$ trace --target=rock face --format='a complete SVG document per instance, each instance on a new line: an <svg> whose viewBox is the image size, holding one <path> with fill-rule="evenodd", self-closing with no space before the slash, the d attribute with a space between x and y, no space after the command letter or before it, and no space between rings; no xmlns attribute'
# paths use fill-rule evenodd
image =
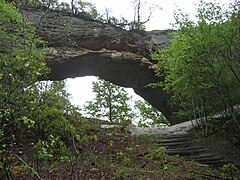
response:
<svg viewBox="0 0 240 180"><path fill-rule="evenodd" d="M126 31L108 24L95 21L87 21L80 18L60 15L58 12L43 12L24 10L22 12L26 20L31 22L37 27L37 32L43 39L47 41L50 48L47 61L47 65L51 68L50 80L62 80L68 78L80 77L90 75L98 76L104 79L124 87L132 87L136 93L142 97L159 110L171 121L173 110L169 104L170 95L166 93L160 88L150 88L145 86L150 83L162 81L162 79L155 76L154 69L154 65L149 59L149 54L159 46L165 46L168 36L164 35L158 35L156 30L153 35L147 34L143 34L131 31Z"/></svg>

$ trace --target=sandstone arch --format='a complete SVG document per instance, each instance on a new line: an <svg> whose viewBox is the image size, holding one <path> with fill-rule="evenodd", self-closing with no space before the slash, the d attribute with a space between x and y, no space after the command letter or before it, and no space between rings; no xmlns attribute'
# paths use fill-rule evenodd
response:
<svg viewBox="0 0 240 180"><path fill-rule="evenodd" d="M132 87L136 93L142 97L159 110L170 120L172 120L173 109L170 105L170 95L166 93L160 88L153 89L145 86L150 83L162 81L162 79L155 76L154 69L154 65L149 59L150 52L158 46L164 46L169 38L167 35L159 35L160 31L152 32L152 34L144 33L143 34L131 31L132 32L126 31L108 24L104 24L96 21L87 21L80 18L67 16L62 15L56 12L46 12L23 10L22 12L26 20L32 22L37 28L37 33L44 39L48 41L50 49L47 61L47 65L51 68L51 74L49 75L49 79L54 80L60 80L68 78L80 77L90 75L98 76L102 78L124 87Z"/></svg>

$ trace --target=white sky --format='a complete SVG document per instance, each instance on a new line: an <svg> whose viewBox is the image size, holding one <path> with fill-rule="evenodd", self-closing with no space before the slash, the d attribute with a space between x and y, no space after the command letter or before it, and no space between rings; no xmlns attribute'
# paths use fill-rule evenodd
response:
<svg viewBox="0 0 240 180"><path fill-rule="evenodd" d="M147 30L166 29L171 28L170 24L168 23L174 23L173 12L176 8L176 6L181 9L185 10L190 13L194 9L193 0L142 0L143 10L144 12L141 13L142 17L143 15L142 21L146 20L146 19L149 15L149 7L155 7L155 11L154 11L151 19L152 20L147 23L146 22ZM132 0L90 0L87 2L91 2L95 4L98 9L104 13L104 11L106 7L112 10L112 14L116 17L120 17L121 16L129 20L133 20L134 14ZM161 7L162 9L161 11L159 8L156 7Z"/></svg>
<svg viewBox="0 0 240 180"><path fill-rule="evenodd" d="M156 10L154 11L150 21L146 24L147 28L147 30L166 29L171 28L171 27L170 23L174 23L173 12L176 9L181 9L189 13L193 13L195 8L194 7L194 3L196 3L201 0L142 0L142 4L143 6L142 10L145 11L140 14L144 17L142 19L143 21L148 17L149 13L149 7L155 8ZM90 2L94 4L95 4L100 14L104 14L106 8L110 9L111 11L110 15L111 15L117 18L124 17L124 18L129 20L129 21L133 20L134 14L132 0L81 0L84 1ZM59 0L61 1L70 3L70 0ZM160 10L156 7L160 7L163 9L161 10Z"/></svg>
<svg viewBox="0 0 240 180"><path fill-rule="evenodd" d="M144 4L144 9L145 7L146 14L141 14L146 17L148 17L149 7L156 7L158 6L162 8L162 10L155 10L150 21L145 25L148 31L152 30L167 29L173 27L169 24L174 22L173 14L174 10L180 9L189 14L193 17L195 12L195 8L194 4L198 3L201 0L145 0L146 4ZM123 17L128 20L132 22L134 16L133 9L132 0L86 0L86 1L94 3L101 14L104 14L106 8L111 9L111 14L109 15L118 18ZM72 102L77 105L82 105L86 101L92 100L94 98L94 94L92 94L92 81L95 80L95 77L86 77L82 78L68 79L67 82L68 90L72 95ZM141 97L136 96L133 90L129 90L131 95L133 95L135 100ZM217 2L224 3L228 3L234 0L217 0ZM69 3L70 3L70 0L61 0ZM210 2L215 0L209 0ZM144 0L141 1L144 3ZM144 21L144 17L142 20Z"/></svg>

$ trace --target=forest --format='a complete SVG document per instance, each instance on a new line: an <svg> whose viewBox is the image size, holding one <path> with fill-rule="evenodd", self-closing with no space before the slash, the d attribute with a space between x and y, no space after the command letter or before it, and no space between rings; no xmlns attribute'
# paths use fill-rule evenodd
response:
<svg viewBox="0 0 240 180"><path fill-rule="evenodd" d="M73 0L69 3L61 3L56 0L0 0L0 164L0 179L149 179L238 179L240 172L239 168L240 164L228 163L218 168L199 166L197 162L188 160L179 156L168 155L165 147L156 147L155 144L163 137L154 135L131 136L127 127L132 126L143 128L153 128L169 126L170 122L156 109L145 101L135 101L133 109L130 105L131 98L123 88L100 78L93 83L93 91L96 95L94 100L86 103L82 110L70 102L70 95L67 91L65 81L46 81L51 70L46 64L48 44L37 35L35 27L30 23L25 21L20 9L37 9L43 11L56 11L64 15L72 16L91 21L98 21L111 24L124 30L145 33L145 24L149 19L142 21L140 14L142 0L133 1L135 14L133 22L122 18L110 17L101 15L94 4L79 0ZM236 156L240 154L240 38L240 3L236 0L223 7L216 3L201 1L198 5L195 20L191 20L188 15L179 10L174 13L175 22L169 45L152 52L149 56L156 66L155 72L157 76L165 78L163 82L148 84L152 88L161 87L172 96L171 101L172 105L178 107L175 116L186 121L196 120L197 124L193 131L194 137L202 139L207 138L219 144L224 143L236 149ZM101 124L116 125L121 125L116 128L105 129L101 128ZM132 120L138 118L138 123Z"/></svg>

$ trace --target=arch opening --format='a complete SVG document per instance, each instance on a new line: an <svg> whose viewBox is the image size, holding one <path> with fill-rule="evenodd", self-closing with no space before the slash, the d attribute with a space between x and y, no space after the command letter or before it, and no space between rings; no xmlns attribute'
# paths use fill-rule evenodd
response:
<svg viewBox="0 0 240 180"><path fill-rule="evenodd" d="M165 92L160 88L155 88L147 87L148 84L158 82L163 80L159 77L156 77L154 70L149 62L146 63L142 57L130 56L125 56L121 53L114 51L115 52L95 51L90 51L78 54L73 56L74 52L66 52L72 56L70 57L65 54L58 54L59 61L55 57L54 62L48 61L48 65L51 69L51 73L49 76L49 80L63 80L63 79L80 77L89 76L98 76L103 79L107 80L119 86L133 88L135 93L139 95L157 109L171 122L171 118L173 110L170 104L170 95ZM56 61L61 63L55 63Z"/></svg>
<svg viewBox="0 0 240 180"><path fill-rule="evenodd" d="M160 77L156 77L154 71L154 64L150 59L150 53L160 47L166 46L170 38L165 31L153 31L149 33L144 33L132 31L127 31L114 26L96 21L88 21L80 18L62 15L62 16L55 12L44 12L44 17L42 12L35 11L21 10L26 21L32 22L37 28L37 34L47 41L50 48L47 59L47 65L52 70L48 80L61 80L71 78L87 76L98 76L115 84L124 87L130 87L134 89L135 93L143 98L156 108L170 121L174 120L172 117L174 110L170 103L171 95L166 93L160 88L145 87L150 83L155 83L164 80Z"/></svg>
<svg viewBox="0 0 240 180"><path fill-rule="evenodd" d="M88 118L95 118L97 117L93 114L89 115L85 108L87 108L87 105L91 102L95 102L96 95L93 91L93 87L92 83L94 82L98 82L98 78L94 76L84 76L86 77L70 78L66 79L66 86L68 91L71 95L71 97L70 101L75 105L79 106L81 110L82 111L80 111L82 115ZM129 98L125 103L127 104L129 108L129 112L127 113L133 113L131 120L134 125L137 125L145 127L157 126L166 126L168 123L161 114L163 113L159 112L158 112L154 109L152 109L151 118L146 116L146 117L141 114L142 110L141 107L145 106L147 112L151 109L151 105L148 104L143 98L136 94L132 88L126 88L122 87L126 94ZM106 117L98 117L103 120L108 120L108 118ZM135 106L140 103L142 105L140 106ZM162 123L160 123L160 118L162 119ZM121 91L121 92L125 94L125 93Z"/></svg>

